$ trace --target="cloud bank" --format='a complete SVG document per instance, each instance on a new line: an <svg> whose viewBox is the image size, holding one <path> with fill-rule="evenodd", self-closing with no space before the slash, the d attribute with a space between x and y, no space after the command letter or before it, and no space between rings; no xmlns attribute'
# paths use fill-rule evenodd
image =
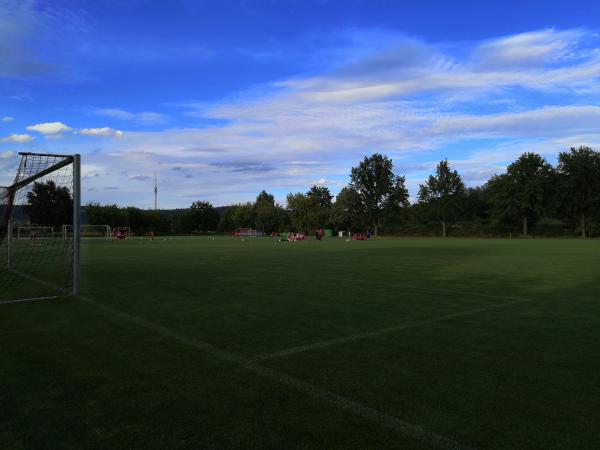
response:
<svg viewBox="0 0 600 450"><path fill-rule="evenodd" d="M46 136L51 135L57 135L61 133L71 131L72 129L61 122L50 122L48 123L42 123L34 125L29 126L28 125L26 129L30 131L34 131L42 134Z"/></svg>
<svg viewBox="0 0 600 450"><path fill-rule="evenodd" d="M108 127L103 127L99 128L86 128L79 130L79 134L83 135L96 136L111 137L115 137L120 138L124 136L124 132Z"/></svg>
<svg viewBox="0 0 600 450"><path fill-rule="evenodd" d="M119 108L95 108L89 114L138 125L173 125L152 131L116 130L110 127L84 128L61 143L61 148L85 149L84 162L87 166L85 185L89 187L88 199L115 202L115 190L105 194L106 188L119 186L118 199L144 207L150 206L152 174L158 169L162 206L186 206L194 200L205 199L219 205L252 199L262 188L273 192L281 202L289 191L307 190L312 184L328 185L335 194L348 180L349 170L365 155L380 151L393 158L397 172L407 174L407 183L414 197L419 184L433 169L437 161L447 157L471 185L483 182L524 151L535 151L550 157L570 146L582 145L600 146L600 51L597 33L585 29L563 30L545 29L471 43L429 43L394 33L377 38L377 45L362 45L355 54L344 47L332 55L326 70L312 71L313 75L291 77L260 85L215 102L202 102L192 99L178 103L180 116L197 118L197 126L177 126L176 114L159 112L132 112ZM61 122L34 125L26 129L49 136L72 130ZM368 41L370 34L354 30L347 35L350 46L358 40ZM80 141L89 136L120 137L101 144Z"/></svg>
<svg viewBox="0 0 600 450"><path fill-rule="evenodd" d="M143 112L135 113L115 108L99 108L91 111L93 115L101 116L119 120L131 122L144 125L150 125L163 124L169 121L167 115L155 112Z"/></svg>
<svg viewBox="0 0 600 450"><path fill-rule="evenodd" d="M3 138L0 138L0 142L11 143L25 143L33 141L35 138L29 135L25 134L13 134Z"/></svg>

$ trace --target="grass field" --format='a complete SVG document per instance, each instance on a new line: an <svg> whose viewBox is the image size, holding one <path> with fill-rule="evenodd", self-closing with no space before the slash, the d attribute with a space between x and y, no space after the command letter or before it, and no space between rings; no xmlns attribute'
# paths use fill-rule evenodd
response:
<svg viewBox="0 0 600 450"><path fill-rule="evenodd" d="M362 243L331 239L320 242L279 243L272 239L201 238L83 242L83 296L0 306L0 449L118 448L381 448L600 449L600 241L554 240L381 239Z"/></svg>

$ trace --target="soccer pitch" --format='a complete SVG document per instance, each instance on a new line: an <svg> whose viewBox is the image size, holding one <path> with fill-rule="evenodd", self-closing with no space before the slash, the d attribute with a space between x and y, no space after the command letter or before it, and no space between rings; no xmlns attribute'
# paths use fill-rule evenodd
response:
<svg viewBox="0 0 600 450"><path fill-rule="evenodd" d="M489 448L598 449L600 440L600 240L381 239L347 243L343 238L280 244L275 238L176 238L124 241L84 240L82 247L82 296L29 303L0 305L0 447L9 449L58 448Z"/></svg>

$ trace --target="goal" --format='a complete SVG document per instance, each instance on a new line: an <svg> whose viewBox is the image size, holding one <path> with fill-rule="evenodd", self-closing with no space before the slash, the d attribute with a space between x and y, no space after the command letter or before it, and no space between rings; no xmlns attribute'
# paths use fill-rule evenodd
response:
<svg viewBox="0 0 600 450"><path fill-rule="evenodd" d="M111 240L112 233L110 225L93 225L87 224L85 225L80 225L80 238L99 238L109 240ZM64 240L68 240L72 233L73 227L70 225L63 224L62 229L62 236Z"/></svg>
<svg viewBox="0 0 600 450"><path fill-rule="evenodd" d="M236 228L235 236L242 237L261 237L265 235L266 234L262 231L257 230L249 228L238 228L237 230Z"/></svg>
<svg viewBox="0 0 600 450"><path fill-rule="evenodd" d="M54 238L54 227L17 227L17 239L21 240L24 239L31 239L29 240L39 239Z"/></svg>
<svg viewBox="0 0 600 450"><path fill-rule="evenodd" d="M33 153L19 153L20 160L14 182L9 186L0 189L0 302L14 302L53 298L67 293L80 294L80 231L79 223L81 210L80 183L80 156ZM71 227L64 236L56 232L64 223Z"/></svg>

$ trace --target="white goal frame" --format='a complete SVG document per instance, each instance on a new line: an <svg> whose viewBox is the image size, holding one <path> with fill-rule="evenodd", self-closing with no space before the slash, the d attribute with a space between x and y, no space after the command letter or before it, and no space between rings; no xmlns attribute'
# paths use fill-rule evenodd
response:
<svg viewBox="0 0 600 450"><path fill-rule="evenodd" d="M85 230L91 228L96 228L103 229L103 236L97 236L100 238L108 240L112 240L112 231L110 225L96 225L87 224L79 226L79 233L82 238L92 237L90 236L84 236ZM62 225L62 236L64 240L68 240L68 231L73 227L70 225Z"/></svg>
<svg viewBox="0 0 600 450"><path fill-rule="evenodd" d="M41 178L71 164L73 165L73 190L72 194L73 200L73 225L72 248L73 255L72 262L72 294L76 296L80 294L80 276L81 272L80 263L80 249L81 245L80 238L81 196L81 158L80 154L66 155L33 153L29 152L20 152L19 155L23 157L34 156L58 157L63 158L63 160L25 179L16 180L14 184L6 188L6 197L11 204L14 201L15 195L19 190ZM6 238L7 246L7 266L8 271L13 271L13 227L12 218L9 216Z"/></svg>
<svg viewBox="0 0 600 450"><path fill-rule="evenodd" d="M262 231L250 228L237 228L236 231L237 236L242 237L262 237L266 234Z"/></svg>
<svg viewBox="0 0 600 450"><path fill-rule="evenodd" d="M50 230L50 234L42 237L36 236L36 239L46 239L54 237L54 227L49 227L27 226L21 226L17 228L17 240L27 239L31 239L31 232L36 231ZM22 231L28 231L27 235L22 235Z"/></svg>

